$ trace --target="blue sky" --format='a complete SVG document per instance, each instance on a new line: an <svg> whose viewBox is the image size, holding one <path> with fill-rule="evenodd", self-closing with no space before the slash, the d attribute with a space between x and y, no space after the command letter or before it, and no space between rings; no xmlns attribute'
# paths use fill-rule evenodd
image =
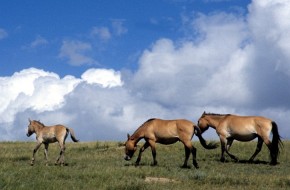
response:
<svg viewBox="0 0 290 190"><path fill-rule="evenodd" d="M148 48L157 40L161 38L180 39L187 37L188 29L184 25L183 17L193 17L197 14L201 13L210 14L211 12L226 11L236 14L245 14L247 11L247 5L250 1L177 1L173 0L147 1L120 1L116 0L110 1L77 1L5 1L1 2L0 13L1 18L0 27L7 32L7 37L1 40L0 46L1 52L1 76L11 75L16 71L31 67L35 67L58 73L61 76L70 75L79 76L87 69L91 67L112 68L119 70L124 68L134 70L138 68L138 58L144 49ZM93 59L92 62L80 62L78 66L71 65L67 59L59 56L62 45L64 41L76 41L84 43L91 47L84 51L85 55ZM103 29L108 32L107 36L96 33L92 34L94 29Z"/></svg>
<svg viewBox="0 0 290 190"><path fill-rule="evenodd" d="M197 0L91 1L11 1L0 1L0 140L34 140L26 138L25 133L29 118L39 120L48 125L60 123L74 128L78 137L83 141L108 140L125 140L127 133L131 133L146 120L153 117L167 119L185 118L196 122L203 112L226 113L244 115L259 115L268 117L277 122L282 137L289 138L290 90L290 22L290 3L286 0L247 1L243 0ZM210 130L204 134L206 138L217 139L215 132Z"/></svg>

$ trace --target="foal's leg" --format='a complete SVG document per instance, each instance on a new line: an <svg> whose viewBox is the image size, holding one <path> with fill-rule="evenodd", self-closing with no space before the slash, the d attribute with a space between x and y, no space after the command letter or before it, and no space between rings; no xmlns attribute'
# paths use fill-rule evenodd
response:
<svg viewBox="0 0 290 190"><path fill-rule="evenodd" d="M61 147L61 153L62 151L61 156L61 165L64 165L65 163L65 157L64 159L65 155L65 151L66 147L65 146L65 142L64 142Z"/></svg>
<svg viewBox="0 0 290 190"><path fill-rule="evenodd" d="M258 137L258 140L256 150L249 160L249 162L253 162L253 161L257 154L261 151L263 143L263 139L260 137Z"/></svg>
<svg viewBox="0 0 290 190"><path fill-rule="evenodd" d="M49 144L47 142L45 145L44 155L45 153L46 164L48 167L48 148Z"/></svg>
<svg viewBox="0 0 290 190"><path fill-rule="evenodd" d="M43 143L38 142L33 151L33 155L31 160L31 164L33 167L35 159L35 154L41 145Z"/></svg>
<svg viewBox="0 0 290 190"><path fill-rule="evenodd" d="M135 165L139 165L140 159L141 161L141 156L142 154L145 150L146 149L149 147L149 142L146 141L144 145L140 148L138 157L135 163Z"/></svg>
<svg viewBox="0 0 290 190"><path fill-rule="evenodd" d="M64 157L65 147L64 142L59 142L60 149L60 153L55 163L56 166L59 162L61 165L64 165Z"/></svg>

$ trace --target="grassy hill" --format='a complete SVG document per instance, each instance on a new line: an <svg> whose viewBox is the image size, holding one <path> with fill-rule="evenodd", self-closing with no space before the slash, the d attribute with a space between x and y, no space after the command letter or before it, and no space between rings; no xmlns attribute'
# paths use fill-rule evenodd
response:
<svg viewBox="0 0 290 190"><path fill-rule="evenodd" d="M256 142L241 143L235 141L230 152L238 156L241 161L236 163L227 156L227 163L219 163L220 153L220 148L213 150L206 150L196 141L192 142L197 149L197 158L200 168L196 170L193 166L189 169L183 169L179 167L183 164L184 156L184 151L183 146L180 142L173 145L157 145L157 154L158 166L150 166L152 159L150 148L145 151L139 166L135 168L136 153L132 161L128 162L123 159L124 153L124 149L119 142L112 142L68 143L65 157L67 165L62 167L60 166L54 166L54 162L59 153L59 149L57 144L51 144L49 148L49 156L50 162L49 166L45 166L44 155L44 146L40 149L36 156L35 166L30 166L30 161L35 143L31 142L0 142L0 189L108 189L199 189L290 189L290 142L284 142L284 147L279 159L280 164L276 166L269 166L269 156L267 148L265 145L253 164L250 164L246 162L254 152L256 146ZM190 157L190 164L192 161L192 157Z"/></svg>

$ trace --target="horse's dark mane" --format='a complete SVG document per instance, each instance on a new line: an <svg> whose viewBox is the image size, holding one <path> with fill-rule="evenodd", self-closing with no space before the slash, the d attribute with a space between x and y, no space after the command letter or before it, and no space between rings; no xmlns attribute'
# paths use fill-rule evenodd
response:
<svg viewBox="0 0 290 190"><path fill-rule="evenodd" d="M157 118L152 118L150 119L149 119L141 125L138 129L142 127L147 125L148 123L156 119Z"/></svg>
<svg viewBox="0 0 290 190"><path fill-rule="evenodd" d="M208 115L217 116L228 116L232 114L224 114L210 113L204 113L204 115Z"/></svg>
<svg viewBox="0 0 290 190"><path fill-rule="evenodd" d="M150 123L148 122L150 122L156 119L157 118L152 118L150 119L149 119L145 122L138 128L137 129L132 135L131 137L133 137L137 134L138 134L141 129L146 126L148 126L146 125Z"/></svg>
<svg viewBox="0 0 290 190"><path fill-rule="evenodd" d="M144 124L151 121L155 120L157 118L153 118L149 119L145 122L144 123Z"/></svg>

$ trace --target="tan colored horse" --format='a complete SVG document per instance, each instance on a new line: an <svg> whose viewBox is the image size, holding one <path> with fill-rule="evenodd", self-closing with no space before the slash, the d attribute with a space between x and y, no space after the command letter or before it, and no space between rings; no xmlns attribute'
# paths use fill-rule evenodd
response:
<svg viewBox="0 0 290 190"><path fill-rule="evenodd" d="M196 159L196 148L192 144L191 140L195 132L198 137L203 147L207 149L213 149L217 147L217 144L213 144L209 143L207 146L206 142L201 135L200 129L192 122L184 119L176 120L149 119L136 130L131 137L128 133L128 138L125 144L125 152L126 156L123 158L127 161L131 159L133 155L137 148L137 144L141 139L145 139L145 143L140 149L138 157L136 161L136 165L139 165L140 159L141 161L141 156L143 151L150 146L152 151L153 161L153 165L157 165L156 156L156 143L165 144L165 145L172 144L180 140L184 145L185 151L185 158L184 163L182 167L187 167L187 162L191 152L193 156L193 165L198 169L198 165Z"/></svg>
<svg viewBox="0 0 290 190"><path fill-rule="evenodd" d="M241 116L226 114L226 115L206 113L204 112L198 121L198 125L202 133L210 127L215 129L220 139L221 145L221 161L224 162L225 161L224 152L226 152L230 157L236 161L238 161L238 158L229 152L229 150L234 140L243 141L250 141L258 137L258 141L256 150L249 160L249 162L253 162L253 161L256 156L261 150L264 141L270 151L271 162L269 163L272 165L276 165L280 150L278 149L283 145L279 134L277 124L273 121L267 118L258 116ZM273 135L272 143L269 138L271 131Z"/></svg>
<svg viewBox="0 0 290 190"><path fill-rule="evenodd" d="M59 156L56 161L55 164L59 164L64 165L64 163L65 141L69 132L71 134L71 138L74 142L78 142L78 141L75 136L74 133L73 129L69 128L66 127L62 125L46 126L40 122L38 121L32 120L32 122L29 118L29 123L28 127L27 134L28 137L35 133L36 135L37 144L33 151L33 155L31 161L31 165L34 165L35 158L35 154L42 144L46 145L45 146L45 151L46 165L48 165L48 149L49 143L59 142L60 150L61 150Z"/></svg>

